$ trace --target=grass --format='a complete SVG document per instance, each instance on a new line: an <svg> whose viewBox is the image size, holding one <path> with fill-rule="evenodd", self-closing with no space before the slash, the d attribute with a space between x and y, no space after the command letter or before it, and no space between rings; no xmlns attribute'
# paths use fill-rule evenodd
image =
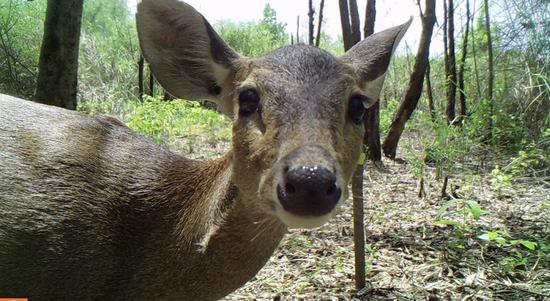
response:
<svg viewBox="0 0 550 301"><path fill-rule="evenodd" d="M184 140L186 147L185 152L190 153L195 152L194 146L199 136L204 138L209 145L221 141L230 142L231 134L230 119L213 110L202 107L198 102L182 100L165 101L158 97L145 97L144 102L135 101L125 102L120 104L110 101L103 102L99 101L90 101L80 104L78 109L91 115L104 114L111 114L124 122L132 129L143 134L158 143L170 146Z"/></svg>

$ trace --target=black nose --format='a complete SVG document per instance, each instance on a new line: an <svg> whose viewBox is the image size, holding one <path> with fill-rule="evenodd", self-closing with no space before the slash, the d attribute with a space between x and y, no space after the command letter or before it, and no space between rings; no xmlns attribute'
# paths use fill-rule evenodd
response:
<svg viewBox="0 0 550 301"><path fill-rule="evenodd" d="M284 209L296 215L303 216L318 216L326 214L332 211L339 199L341 194L341 190L336 184L336 177L335 173L323 167L311 166L302 166L294 169L285 169L283 176L283 181L277 186L277 192L279 200Z"/></svg>

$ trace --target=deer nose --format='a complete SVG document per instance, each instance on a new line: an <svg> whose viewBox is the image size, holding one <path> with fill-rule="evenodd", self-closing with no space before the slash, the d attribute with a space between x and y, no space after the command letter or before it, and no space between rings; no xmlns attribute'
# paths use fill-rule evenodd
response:
<svg viewBox="0 0 550 301"><path fill-rule="evenodd" d="M320 216L328 213L332 211L337 203L341 195L341 191L336 182L336 177L335 173L323 167L313 166L302 166L294 169L285 168L283 175L283 181L277 187L277 192L279 200L284 209L289 212L299 216Z"/></svg>

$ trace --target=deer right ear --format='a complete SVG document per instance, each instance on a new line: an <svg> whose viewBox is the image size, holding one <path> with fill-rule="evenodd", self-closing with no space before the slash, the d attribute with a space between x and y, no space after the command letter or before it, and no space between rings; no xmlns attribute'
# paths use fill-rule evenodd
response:
<svg viewBox="0 0 550 301"><path fill-rule="evenodd" d="M170 94L181 98L199 100L209 100L215 102L223 113L232 116L232 106L229 100L222 97L233 89L230 85L232 75L236 70L237 60L241 57L223 41L201 14L188 4L175 0L142 0L138 6L136 17L138 34L143 55L149 63L156 78L159 82Z"/></svg>
<svg viewBox="0 0 550 301"><path fill-rule="evenodd" d="M359 84L363 87L363 92L367 95L369 99L378 99L393 53L412 22L412 16L409 21L401 25L390 28L370 36L358 43L345 53L341 58L344 62L352 67L356 72ZM365 104L366 108L369 105Z"/></svg>

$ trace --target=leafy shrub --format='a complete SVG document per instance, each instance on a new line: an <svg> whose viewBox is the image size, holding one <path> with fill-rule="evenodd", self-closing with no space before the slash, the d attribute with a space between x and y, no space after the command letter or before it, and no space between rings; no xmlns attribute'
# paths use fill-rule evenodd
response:
<svg viewBox="0 0 550 301"><path fill-rule="evenodd" d="M211 136L216 139L229 140L231 136L228 117L227 118L215 111L201 107L198 102L182 100L164 101L159 98L146 97L143 104L135 103L137 104L129 116L127 122L129 127L148 136L159 143L172 143L178 138L202 135Z"/></svg>
<svg viewBox="0 0 550 301"><path fill-rule="evenodd" d="M38 69L39 54L42 41L43 28L46 6L46 1L37 1L10 0L0 2L0 92L26 98L33 97Z"/></svg>
<svg viewBox="0 0 550 301"><path fill-rule="evenodd" d="M400 104L400 100L394 99L390 99L388 102L387 107L380 110L380 129L381 133L386 133L388 132L390 127L393 120L394 115L398 108Z"/></svg>
<svg viewBox="0 0 550 301"><path fill-rule="evenodd" d="M267 3L264 10L264 18L260 21L254 21L237 23L227 20L220 21L214 24L215 29L226 42L241 54L253 57L261 55L289 43L288 35L285 30L285 25L277 21L276 12Z"/></svg>

